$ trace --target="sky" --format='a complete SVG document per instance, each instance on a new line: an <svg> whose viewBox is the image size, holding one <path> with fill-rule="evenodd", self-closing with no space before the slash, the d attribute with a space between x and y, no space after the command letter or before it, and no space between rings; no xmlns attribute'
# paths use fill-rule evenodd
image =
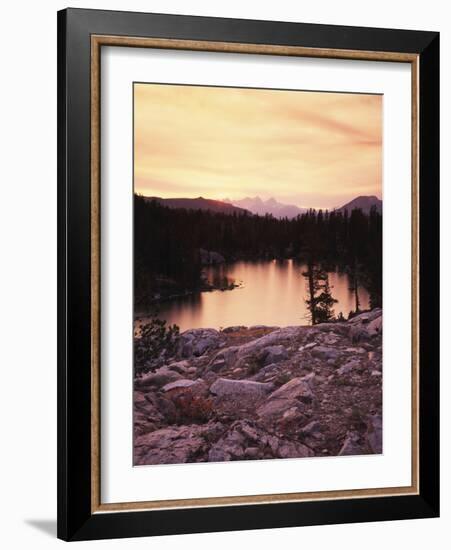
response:
<svg viewBox="0 0 451 550"><path fill-rule="evenodd" d="M259 196L263 199L274 197L279 201L303 207L322 208L338 207L360 195L375 195L382 199L382 96L355 94L149 84L134 84L134 191L147 196L222 199L236 200L249 196Z"/></svg>

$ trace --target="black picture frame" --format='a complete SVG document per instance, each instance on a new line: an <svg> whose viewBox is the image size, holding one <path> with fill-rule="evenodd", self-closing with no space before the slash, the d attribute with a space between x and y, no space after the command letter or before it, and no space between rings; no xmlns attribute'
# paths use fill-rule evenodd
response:
<svg viewBox="0 0 451 550"><path fill-rule="evenodd" d="M77 9L68 9L58 12L58 537L65 540L77 540L286 527L294 526L437 517L439 513L439 76L439 33L429 32L154 14ZM419 494L413 495L194 508L93 513L91 505L91 320L91 147L90 87L91 83L91 35L106 35L293 46L342 50L409 53L419 55L419 111L418 128L419 150L419 390Z"/></svg>

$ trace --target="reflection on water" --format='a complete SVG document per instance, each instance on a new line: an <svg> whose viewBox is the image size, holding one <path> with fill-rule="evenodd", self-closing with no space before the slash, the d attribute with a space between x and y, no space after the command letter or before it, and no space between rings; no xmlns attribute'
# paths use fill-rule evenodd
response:
<svg viewBox="0 0 451 550"><path fill-rule="evenodd" d="M241 286L242 282L237 280L230 270L230 266L222 265L218 265L220 266L210 267L204 270L206 280L217 289L231 289L237 286Z"/></svg>
<svg viewBox="0 0 451 550"><path fill-rule="evenodd" d="M259 324L273 326L282 326L302 324L309 324L305 302L306 292L306 279L301 275L306 269L306 265L290 260L275 260L271 261L243 261L228 265L212 266L205 271L209 280L224 287L232 282L240 286L232 290L218 290L180 297L160 303L158 317L178 325L182 331L192 328L217 328L238 325L250 326ZM346 273L329 272L329 281L333 297L339 301L333 307L336 316L341 312L346 316L355 307L353 294L349 289L349 279ZM360 309L366 309L369 304L369 295L364 289L359 289Z"/></svg>

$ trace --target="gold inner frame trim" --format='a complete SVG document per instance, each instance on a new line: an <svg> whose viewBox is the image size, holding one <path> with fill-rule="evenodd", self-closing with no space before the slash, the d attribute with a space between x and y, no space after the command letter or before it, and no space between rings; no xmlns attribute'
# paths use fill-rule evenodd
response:
<svg viewBox="0 0 451 550"><path fill-rule="evenodd" d="M419 494L419 298L419 149L419 58L417 54L319 48L242 43L221 42L101 35L91 35L91 42L91 513L100 513L139 510L160 510L165 509L259 504L397 496ZM100 55L102 46L131 47L271 55L410 63L412 77L411 94L412 104L411 109L412 191L411 195L412 221L412 384L411 392L412 410L411 428L412 432L412 477L410 486L276 494L200 498L135 502L101 503L100 446L100 190L101 186L100 165L100 86L101 76Z"/></svg>

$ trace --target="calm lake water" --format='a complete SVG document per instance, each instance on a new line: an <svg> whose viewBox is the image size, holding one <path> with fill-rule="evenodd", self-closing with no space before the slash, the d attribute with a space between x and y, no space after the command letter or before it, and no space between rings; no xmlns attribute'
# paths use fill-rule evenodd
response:
<svg viewBox="0 0 451 550"><path fill-rule="evenodd" d="M208 267L206 271L209 279L227 279L241 285L237 289L223 291L217 290L176 298L160 303L158 317L166 320L170 324L176 323L182 331L192 328L223 328L236 325L264 325L273 326L304 325L309 324L305 302L306 292L306 279L301 275L306 269L306 265L290 260L274 260L272 261L244 261L226 265ZM335 272L329 272L329 282L333 297L338 300L334 307L335 315L341 312L347 317L350 310L354 309L354 295L349 289L349 280L346 274ZM366 309L369 305L369 295L362 287L359 291L360 309Z"/></svg>

